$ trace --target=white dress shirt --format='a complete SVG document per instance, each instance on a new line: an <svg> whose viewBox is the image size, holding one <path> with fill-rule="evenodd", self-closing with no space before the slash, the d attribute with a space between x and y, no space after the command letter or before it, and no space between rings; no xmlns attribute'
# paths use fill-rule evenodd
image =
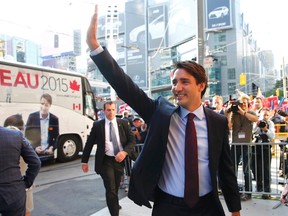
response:
<svg viewBox="0 0 288 216"><path fill-rule="evenodd" d="M180 106L179 112L180 113L176 112L172 115L170 123L169 130L167 148L162 174L159 181L158 185L160 189L167 193L177 197L184 197L185 175L185 132L187 120L187 116L190 112ZM197 135L198 153L199 184L199 195L202 196L212 191L212 186L210 173L209 166L208 135L206 118L204 112L202 104L200 107L193 112L195 114L194 121Z"/></svg>

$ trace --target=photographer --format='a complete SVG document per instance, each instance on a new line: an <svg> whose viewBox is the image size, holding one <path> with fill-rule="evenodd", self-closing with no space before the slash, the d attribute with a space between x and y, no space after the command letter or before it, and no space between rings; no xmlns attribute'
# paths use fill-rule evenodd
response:
<svg viewBox="0 0 288 216"><path fill-rule="evenodd" d="M279 144L280 150L281 150L280 157L279 172L279 176L282 177L286 178L288 175L288 162L287 158L288 150L288 144ZM279 116L281 120L280 121L278 120L277 124L281 124L280 129L279 131L282 133L286 133L287 131L288 114L285 112L281 110L275 110L275 114L273 115L277 115ZM287 140L280 140L280 142L287 143L288 143L288 138L285 139Z"/></svg>
<svg viewBox="0 0 288 216"><path fill-rule="evenodd" d="M250 169L251 151L251 146L249 145L252 141L252 137L253 123L258 121L258 117L256 116L255 112L249 109L249 97L242 95L237 101L232 99L229 103L227 111L228 113L228 125L231 130L232 128L232 143L243 143L243 145L231 145L231 156L234 164L235 170L235 175L239 174L238 173L238 166L240 161L242 155L243 168L245 184L245 193L241 195L241 200L246 201L251 199L252 185L252 178Z"/></svg>
<svg viewBox="0 0 288 216"><path fill-rule="evenodd" d="M270 168L271 162L271 145L267 144L259 144L262 143L267 143L271 142L271 140L275 138L275 128L274 124L270 119L270 110L267 108L263 108L263 119L257 122L257 126L254 132L256 139L255 144L256 142L255 158L256 156L256 187L258 192L264 191L265 192L270 193L271 191L270 185L271 183L271 172ZM268 199L271 197L268 195L263 193L262 198L264 199Z"/></svg>

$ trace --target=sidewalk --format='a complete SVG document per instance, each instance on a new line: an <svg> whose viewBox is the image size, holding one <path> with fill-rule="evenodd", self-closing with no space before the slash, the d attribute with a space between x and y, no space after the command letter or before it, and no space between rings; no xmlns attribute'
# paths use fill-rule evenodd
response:
<svg viewBox="0 0 288 216"><path fill-rule="evenodd" d="M288 209L288 207L282 204L281 206L275 209L271 209L280 201L274 200L266 200L255 198L251 199L251 200L244 202L240 203L242 204L241 216L253 216L257 215L268 216L272 216L287 215ZM141 207L137 205L127 197L124 198L120 200L120 206L121 204L122 208L120 211L120 216L150 216L152 211L152 210L146 207ZM108 216L110 215L107 207L97 212L90 216ZM223 196L219 196L224 209L227 216L231 215L226 206Z"/></svg>

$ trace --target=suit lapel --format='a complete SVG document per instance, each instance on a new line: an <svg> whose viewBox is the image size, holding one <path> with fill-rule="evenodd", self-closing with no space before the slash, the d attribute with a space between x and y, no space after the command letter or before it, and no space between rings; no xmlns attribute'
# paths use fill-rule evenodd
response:
<svg viewBox="0 0 288 216"><path fill-rule="evenodd" d="M98 144L98 145L102 143L105 145L105 119L101 120L100 119L99 125L100 123L100 131L99 132L100 136L99 136L101 140Z"/></svg>
<svg viewBox="0 0 288 216"><path fill-rule="evenodd" d="M214 134L216 133L213 133L213 127L217 126L218 125L214 125L213 117L210 112L210 110L204 108L203 107L206 118L207 126L208 139L209 155L210 159L213 152L214 152L214 148L216 147L214 141L215 141Z"/></svg>
<svg viewBox="0 0 288 216"><path fill-rule="evenodd" d="M122 138L125 134L122 123L121 123L119 119L116 119L117 123L118 130L119 134L120 142L122 145Z"/></svg>

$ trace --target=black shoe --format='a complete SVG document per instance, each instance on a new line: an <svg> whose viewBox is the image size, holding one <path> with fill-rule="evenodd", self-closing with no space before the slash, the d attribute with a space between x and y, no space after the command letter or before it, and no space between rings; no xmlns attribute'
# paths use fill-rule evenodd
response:
<svg viewBox="0 0 288 216"><path fill-rule="evenodd" d="M242 194L240 198L242 202L243 201L247 201L251 199L251 195L249 194Z"/></svg>
<svg viewBox="0 0 288 216"><path fill-rule="evenodd" d="M119 204L119 210L123 209L122 208L121 204L120 206Z"/></svg>
<svg viewBox="0 0 288 216"><path fill-rule="evenodd" d="M262 199L266 199L266 200L271 198L271 196L267 194L263 194L262 197Z"/></svg>

